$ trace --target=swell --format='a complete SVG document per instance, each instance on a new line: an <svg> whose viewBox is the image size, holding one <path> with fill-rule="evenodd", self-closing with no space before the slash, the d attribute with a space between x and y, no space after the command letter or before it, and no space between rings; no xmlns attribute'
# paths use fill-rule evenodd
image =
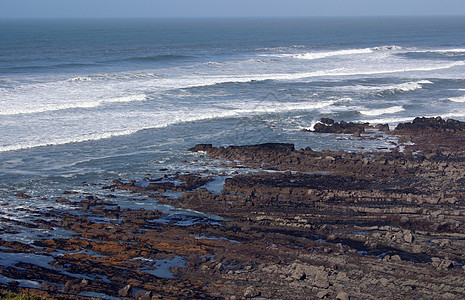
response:
<svg viewBox="0 0 465 300"><path fill-rule="evenodd" d="M456 62L449 62L434 66L426 67L418 67L377 70L369 71L347 71L340 69L325 70L310 72L287 73L279 74L259 74L247 76L223 76L225 77L217 76L204 77L202 82L195 82L186 84L175 88L187 88L208 86L220 84L235 83L242 83L257 82L269 80L296 80L317 77L335 77L354 76L375 75L410 72L442 70L465 65L465 61L458 61ZM400 84L398 86L388 87L385 89L391 89L403 91L411 91L422 87L420 85L432 83L429 81L424 80L410 83L404 85Z"/></svg>
<svg viewBox="0 0 465 300"><path fill-rule="evenodd" d="M63 64L41 65L31 65L21 66L7 67L1 68L2 71L9 72L39 71L43 70L52 69L60 69L81 68L93 66L96 66L96 64L90 63L61 63Z"/></svg>
<svg viewBox="0 0 465 300"><path fill-rule="evenodd" d="M122 61L139 62L158 62L169 61L184 60L192 58L194 58L193 56L177 55L171 55L167 54L165 55L159 55L147 56L133 57L122 59Z"/></svg>
<svg viewBox="0 0 465 300"><path fill-rule="evenodd" d="M283 81L304 79L318 77L333 77L356 76L398 73L421 71L429 71L447 69L465 65L465 61L458 61L454 62L450 62L428 67L419 67L365 71L347 71L343 69L324 70L311 72L283 73L281 74L261 74L238 76L214 76L192 77L173 79L156 79L160 81L152 83L154 87L161 81L160 89L165 90L187 88L203 87L231 83L247 83L270 80L279 80ZM24 109L25 108L2 109L0 115L6 115L27 114L77 108L89 108L99 106L106 103L140 101L146 100L145 96L140 95L133 95L108 99L104 99L92 101L58 105L49 105ZM421 85L431 83L428 81L418 81L385 88L403 91L409 91L421 88ZM86 77L79 77L72 80L79 82L85 82L93 79ZM147 80L151 80L150 76Z"/></svg>
<svg viewBox="0 0 465 300"><path fill-rule="evenodd" d="M461 96L455 97L451 97L447 99L453 102L464 103L465 103L465 95Z"/></svg>

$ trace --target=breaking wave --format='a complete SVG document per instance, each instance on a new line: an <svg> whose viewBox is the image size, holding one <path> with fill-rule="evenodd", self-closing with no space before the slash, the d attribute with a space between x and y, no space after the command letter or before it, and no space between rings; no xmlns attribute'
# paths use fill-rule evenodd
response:
<svg viewBox="0 0 465 300"><path fill-rule="evenodd" d="M447 99L453 102L465 103L465 95L457 97L453 97Z"/></svg>
<svg viewBox="0 0 465 300"><path fill-rule="evenodd" d="M350 90L379 93L380 92L388 92L392 93L399 92L408 92L417 90L422 89L424 84L433 84L433 82L426 80L422 80L418 81L414 81L397 84L389 85L379 85L373 86L363 85L347 86L336 89Z"/></svg>
<svg viewBox="0 0 465 300"><path fill-rule="evenodd" d="M281 54L275 56L282 57L286 57L300 59L311 60L324 58L328 57L339 56L350 55L367 54L372 53L376 51L398 51L404 49L399 46L381 46L379 47L369 48L349 49L337 50L333 51L317 52L311 52L296 54Z"/></svg>
<svg viewBox="0 0 465 300"><path fill-rule="evenodd" d="M147 100L147 96L144 94L137 94L133 95L103 99L92 101L86 101L82 102L70 103L51 105L21 109L7 109L0 111L0 115L10 115L29 114L49 112L62 110L84 108L92 108L100 106L105 104L112 103L118 103L129 102L142 101Z"/></svg>
<svg viewBox="0 0 465 300"><path fill-rule="evenodd" d="M361 113L360 114L368 116L377 116L387 114L392 114L404 111L405 109L402 107L404 106L393 106L391 107L379 109L364 110L358 111Z"/></svg>

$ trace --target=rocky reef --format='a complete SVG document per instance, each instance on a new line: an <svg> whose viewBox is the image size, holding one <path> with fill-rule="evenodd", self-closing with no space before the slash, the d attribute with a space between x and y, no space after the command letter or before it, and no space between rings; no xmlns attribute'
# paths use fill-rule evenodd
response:
<svg viewBox="0 0 465 300"><path fill-rule="evenodd" d="M365 129L386 131L399 137L395 148L388 152L315 151L309 148L296 150L293 144L270 143L257 145L218 147L208 144L195 145L190 151L217 161L223 166L236 169L237 173L218 173L207 170L196 173L181 172L160 178L146 178L140 182L117 180L101 189L104 196L72 192L65 193L57 201L70 207L70 212L56 211L53 221L42 221L50 216L38 216L34 226L55 230L59 227L73 233L69 238L57 239L41 238L31 245L0 240L1 253L48 256L49 266L21 263L0 268L0 275L15 279L2 288L19 291L18 281L26 279L41 282L40 288L28 290L57 299L85 299L91 296L103 295L125 299L248 299L459 299L465 296L465 122L435 118L417 118L411 123L400 124L391 131L383 125L370 127L366 124L339 123L326 119L309 134L331 133L365 135ZM120 208L114 201L114 192L125 191L180 208L198 211L204 214L170 216L157 210ZM222 187L213 191L208 185L217 182ZM167 272L162 273L159 267L164 264ZM19 193L17 197L30 197Z"/></svg>

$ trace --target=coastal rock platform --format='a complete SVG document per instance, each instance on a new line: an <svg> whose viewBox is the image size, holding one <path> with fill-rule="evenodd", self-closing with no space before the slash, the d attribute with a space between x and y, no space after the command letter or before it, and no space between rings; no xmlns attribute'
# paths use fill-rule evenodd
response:
<svg viewBox="0 0 465 300"><path fill-rule="evenodd" d="M0 275L12 279L3 289L18 292L25 291L48 298L63 299L113 298L126 299L462 299L465 295L465 122L436 118L417 118L411 123L400 124L392 131L382 125L378 129L399 137L395 148L388 152L315 151L309 148L296 150L293 144L272 143L242 146L216 147L210 144L195 145L190 151L219 162L224 166L237 171L223 174L206 169L196 173L180 172L161 178L146 178L140 182L117 179L110 185L102 187L102 195L91 195L80 192L68 192L56 201L69 206L69 211L48 212L37 216L36 222L22 225L47 230L65 230L72 233L69 238L50 239L45 236L31 244L0 239L0 250L5 256L24 255L33 258L43 258L48 264L14 263L0 268ZM156 210L123 208L116 204L114 194L121 191L175 207L189 213L172 214ZM367 125L363 124L345 132L363 137ZM33 288L20 287L24 280L36 282L41 286ZM328 134L327 129L307 134ZM334 126L330 120L324 120L325 127ZM220 189L211 189L211 183L220 184Z"/></svg>

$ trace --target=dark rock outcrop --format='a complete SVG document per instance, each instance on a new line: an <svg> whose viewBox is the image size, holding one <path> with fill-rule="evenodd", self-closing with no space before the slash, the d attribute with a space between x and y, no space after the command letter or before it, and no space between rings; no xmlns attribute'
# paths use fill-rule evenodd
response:
<svg viewBox="0 0 465 300"><path fill-rule="evenodd" d="M314 132L321 133L327 133L348 134L352 134L359 135L365 132L365 128L369 127L369 123L361 123L363 124L358 123L348 122L342 121L338 123L331 119L327 118L322 118L318 123L314 125Z"/></svg>

